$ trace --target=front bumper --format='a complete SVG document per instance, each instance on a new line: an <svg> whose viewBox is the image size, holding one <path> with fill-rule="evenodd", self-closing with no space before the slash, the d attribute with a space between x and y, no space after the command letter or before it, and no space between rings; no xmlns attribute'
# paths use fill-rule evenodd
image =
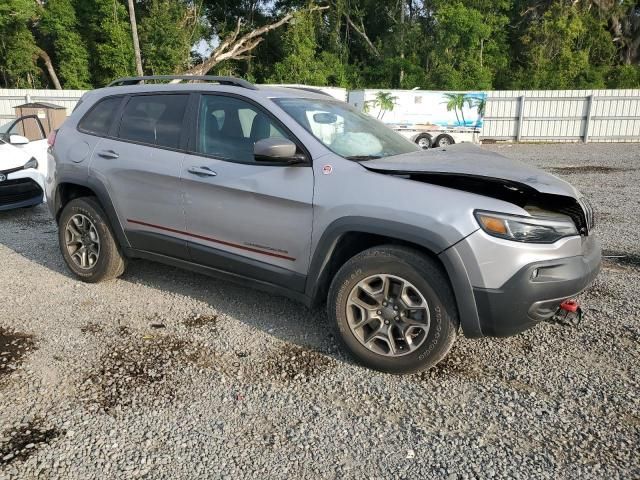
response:
<svg viewBox="0 0 640 480"><path fill-rule="evenodd" d="M451 280L454 289L463 332L468 337L497 336L507 336L519 333L554 315L561 302L578 294L592 283L600 270L601 262L601 244L593 234L587 237L571 237L551 245L529 245L491 238L482 232L477 232L440 255Z"/></svg>
<svg viewBox="0 0 640 480"><path fill-rule="evenodd" d="M482 334L486 336L507 336L517 334L553 316L558 309L561 302L578 294L591 284L599 272L601 264L601 251L599 243L594 239L592 249L584 255L532 263L524 267L513 276L499 289L473 288Z"/></svg>
<svg viewBox="0 0 640 480"><path fill-rule="evenodd" d="M0 183L0 211L32 206L37 205L43 202L43 191L38 182L31 178L25 177L26 178L9 179Z"/></svg>

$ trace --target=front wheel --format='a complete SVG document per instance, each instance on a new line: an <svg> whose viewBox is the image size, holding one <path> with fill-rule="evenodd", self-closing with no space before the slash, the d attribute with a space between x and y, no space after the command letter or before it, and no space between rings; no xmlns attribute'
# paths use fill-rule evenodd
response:
<svg viewBox="0 0 640 480"><path fill-rule="evenodd" d="M94 283L118 277L124 272L126 264L125 259L120 250L108 222L107 216L96 200L90 196L72 200L64 207L59 219L59 242L61 251L69 269L84 282Z"/></svg>
<svg viewBox="0 0 640 480"><path fill-rule="evenodd" d="M328 297L328 313L337 330L340 339L358 361L368 367L385 372L400 374L418 372L432 367L446 356L456 337L459 322L453 294L446 277L439 266L430 258L413 249L396 246L383 246L366 250L346 262L333 279Z"/></svg>

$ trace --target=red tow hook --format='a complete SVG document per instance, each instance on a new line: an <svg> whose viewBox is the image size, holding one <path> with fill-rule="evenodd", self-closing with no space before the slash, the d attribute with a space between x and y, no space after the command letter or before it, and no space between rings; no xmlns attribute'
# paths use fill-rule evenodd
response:
<svg viewBox="0 0 640 480"><path fill-rule="evenodd" d="M577 301L572 299L562 301L557 311L551 320L555 323L567 326L575 326L579 325L583 317L583 313Z"/></svg>

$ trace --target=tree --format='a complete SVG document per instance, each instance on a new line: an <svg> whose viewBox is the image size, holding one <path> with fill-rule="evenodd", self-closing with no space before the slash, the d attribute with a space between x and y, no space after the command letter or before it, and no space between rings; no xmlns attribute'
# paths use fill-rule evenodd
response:
<svg viewBox="0 0 640 480"><path fill-rule="evenodd" d="M53 55L53 60L43 51L40 55L49 71L49 75L60 79L59 84L70 89L84 89L92 87L89 70L89 55L84 43L78 31L78 24L74 6L72 0L48 0L44 6L38 26L38 31L42 39L42 43ZM54 85L58 80L53 80Z"/></svg>
<svg viewBox="0 0 640 480"><path fill-rule="evenodd" d="M339 58L330 52L326 51L322 52L317 51L318 26L321 18L321 12L308 9L296 14L284 36L284 48L285 58L274 66L274 72L269 81L275 83L296 83L314 85L344 85L345 74Z"/></svg>
<svg viewBox="0 0 640 480"><path fill-rule="evenodd" d="M128 7L130 22L130 26L131 30L133 47L135 59L136 67L137 74L140 76L144 75L142 67L142 62L139 42L137 24L135 11L134 4L134 0L128 0Z"/></svg>

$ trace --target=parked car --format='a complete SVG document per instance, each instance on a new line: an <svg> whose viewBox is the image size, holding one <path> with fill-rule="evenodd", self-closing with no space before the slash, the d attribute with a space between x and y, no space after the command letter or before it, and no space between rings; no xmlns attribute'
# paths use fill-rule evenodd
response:
<svg viewBox="0 0 640 480"><path fill-rule="evenodd" d="M589 286L599 270L601 250L593 229L593 212L586 199L570 184L552 175L470 145L425 151L369 116L323 94L291 88L258 87L239 79L224 77L140 77L116 81L110 87L89 92L52 140L46 192L49 206L58 223L60 248L69 269L85 282L97 282L121 276L129 258L145 258L236 281L313 305L326 303L328 315L340 339L357 360L370 367L392 373L416 372L428 368L444 358L459 332L471 337L514 335L554 315L561 303ZM197 79L201 83L155 84L167 79Z"/></svg>
<svg viewBox="0 0 640 480"><path fill-rule="evenodd" d="M42 203L44 199L44 182L46 174L47 158L47 143L41 123L34 115L16 119L0 127L0 211L18 208L31 207ZM25 124L31 124L27 130L40 133L34 133L34 137L30 139L20 134L26 131ZM39 130L31 129L35 125L39 126Z"/></svg>

